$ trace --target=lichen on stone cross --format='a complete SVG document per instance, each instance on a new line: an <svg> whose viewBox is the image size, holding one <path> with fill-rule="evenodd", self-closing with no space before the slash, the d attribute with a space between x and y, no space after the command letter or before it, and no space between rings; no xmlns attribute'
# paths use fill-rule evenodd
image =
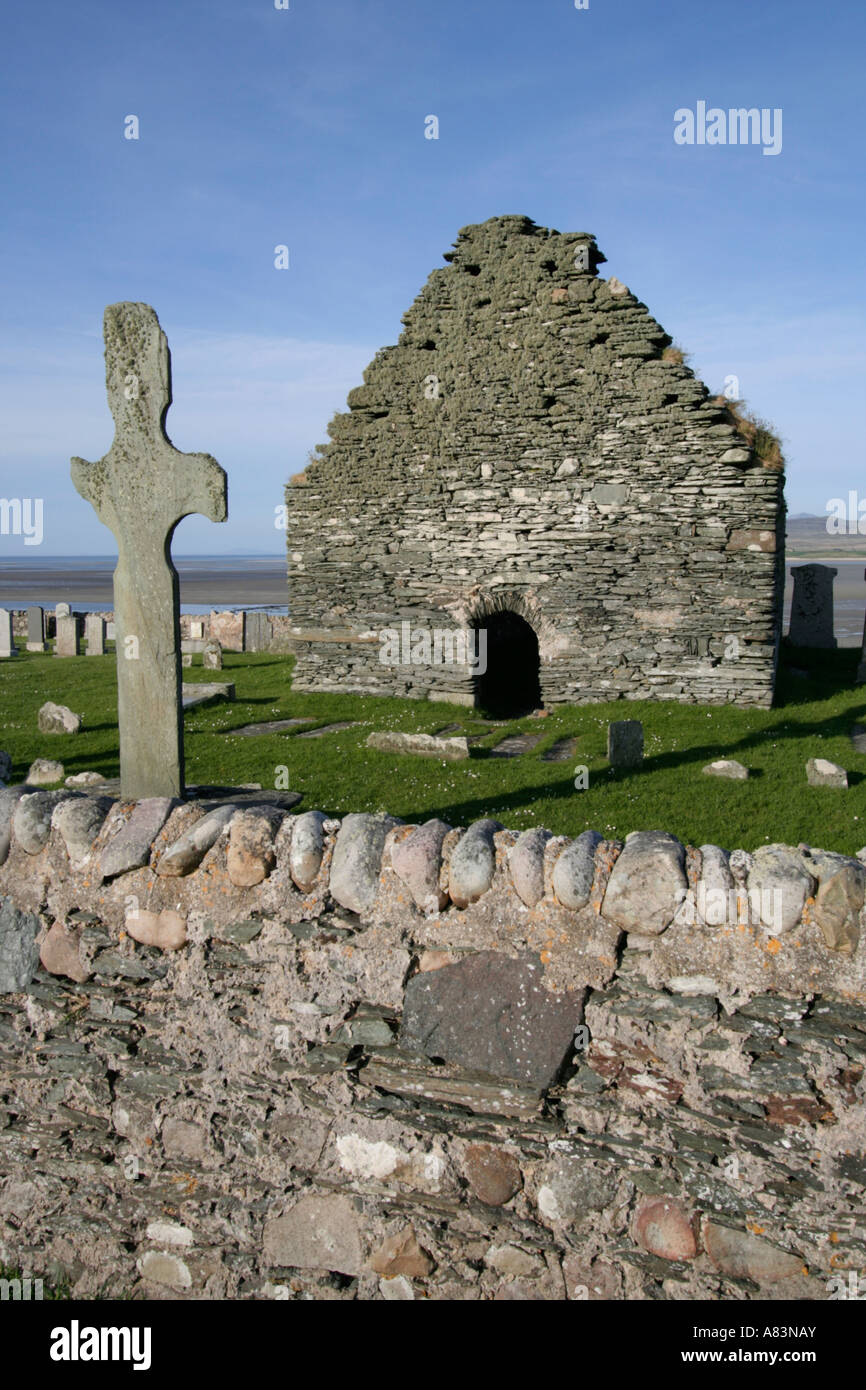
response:
<svg viewBox="0 0 866 1390"><path fill-rule="evenodd" d="M227 482L225 472L209 454L185 454L175 449L165 431L165 417L172 400L169 346L154 310L146 304L125 302L106 307L104 321L107 396L116 427L111 449L98 463L72 458L72 480L79 494L92 504L100 520L113 531L119 552L114 581L121 778L121 795L127 799L184 795L184 776L178 578L170 553L173 531L183 517L198 512L216 522L227 518Z"/></svg>

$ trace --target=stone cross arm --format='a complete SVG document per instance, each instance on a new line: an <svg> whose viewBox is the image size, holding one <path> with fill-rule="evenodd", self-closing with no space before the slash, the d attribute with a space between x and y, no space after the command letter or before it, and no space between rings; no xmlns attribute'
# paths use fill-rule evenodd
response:
<svg viewBox="0 0 866 1390"><path fill-rule="evenodd" d="M122 551L131 543L142 548L151 544L162 546L183 517L197 512L216 522L227 518L227 487L225 471L208 453L185 454L175 449L165 431L165 417L172 400L170 356L167 341L153 309L146 304L120 303L106 308L104 322L107 397L115 422L115 436L110 451L95 464L72 458L72 479L78 493L91 503L100 519L112 530Z"/></svg>

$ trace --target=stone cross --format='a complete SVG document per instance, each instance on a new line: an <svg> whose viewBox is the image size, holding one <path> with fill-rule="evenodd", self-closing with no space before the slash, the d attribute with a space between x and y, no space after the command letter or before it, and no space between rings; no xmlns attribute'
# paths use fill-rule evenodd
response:
<svg viewBox="0 0 866 1390"><path fill-rule="evenodd" d="M835 568L816 563L791 567L791 573L794 584L788 637L792 645L819 648L834 648L838 645L834 633L833 582L838 572Z"/></svg>
<svg viewBox="0 0 866 1390"><path fill-rule="evenodd" d="M173 532L183 517L198 512L215 522L227 519L227 474L209 454L184 454L175 449L165 431L164 420L172 399L169 345L153 309L146 304L125 302L107 306L104 321L107 396L116 427L111 450L95 464L72 458L72 479L77 490L114 534L119 551L114 583L121 776L121 795L125 799L184 795L184 778L178 577L169 553Z"/></svg>

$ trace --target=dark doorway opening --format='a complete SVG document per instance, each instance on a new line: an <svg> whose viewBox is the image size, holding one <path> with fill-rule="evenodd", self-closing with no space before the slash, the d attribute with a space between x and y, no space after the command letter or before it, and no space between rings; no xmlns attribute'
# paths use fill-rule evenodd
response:
<svg viewBox="0 0 866 1390"><path fill-rule="evenodd" d="M492 717L504 719L522 716L540 707L541 701L539 648L536 635L529 623L513 611L507 610L488 615L476 624L479 664L484 652L482 633L486 633L486 669L475 677L476 703Z"/></svg>

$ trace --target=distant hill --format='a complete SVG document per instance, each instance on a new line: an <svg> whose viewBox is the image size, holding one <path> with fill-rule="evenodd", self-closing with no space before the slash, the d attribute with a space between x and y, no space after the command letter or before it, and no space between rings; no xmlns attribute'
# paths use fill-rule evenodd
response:
<svg viewBox="0 0 866 1390"><path fill-rule="evenodd" d="M800 514L787 517L786 540L786 559L826 558L855 560L866 556L866 535L856 534L830 534L827 529L827 517Z"/></svg>

